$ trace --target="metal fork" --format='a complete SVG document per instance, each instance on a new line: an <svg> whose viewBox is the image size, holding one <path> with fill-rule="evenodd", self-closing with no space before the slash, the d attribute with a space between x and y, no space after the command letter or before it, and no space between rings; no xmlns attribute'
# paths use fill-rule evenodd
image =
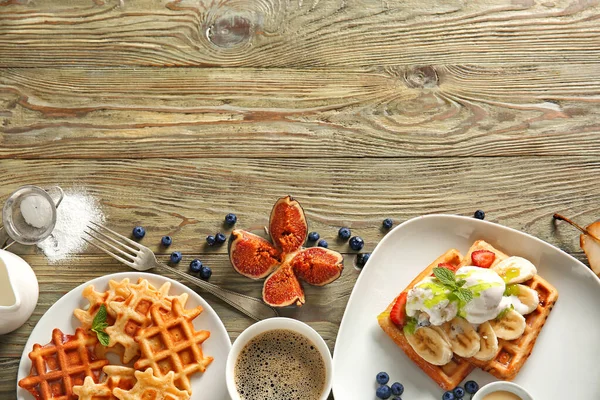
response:
<svg viewBox="0 0 600 400"><path fill-rule="evenodd" d="M148 248L108 228L92 222L93 226L88 225L88 231L84 232L95 240L103 244L103 246L84 238L86 242L126 265L138 271L145 271L156 267L174 274L182 278L217 297L256 321L279 316L276 310L258 299L228 290L194 277L160 262L156 258L155 254Z"/></svg>

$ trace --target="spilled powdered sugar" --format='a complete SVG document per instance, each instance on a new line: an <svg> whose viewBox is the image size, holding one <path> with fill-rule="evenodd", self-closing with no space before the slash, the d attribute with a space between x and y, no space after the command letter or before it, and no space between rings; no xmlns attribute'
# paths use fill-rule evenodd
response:
<svg viewBox="0 0 600 400"><path fill-rule="evenodd" d="M105 218L96 199L83 190L70 189L66 191L63 199L60 205L57 209L57 217L55 229L49 237L37 245L44 253L51 264L68 258L72 255L81 252L86 244L83 238L87 226L92 222L100 224L104 223Z"/></svg>

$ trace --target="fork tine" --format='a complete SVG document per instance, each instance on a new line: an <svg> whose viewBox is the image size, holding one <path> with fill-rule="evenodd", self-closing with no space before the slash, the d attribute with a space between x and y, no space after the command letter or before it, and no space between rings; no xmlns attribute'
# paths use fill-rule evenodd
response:
<svg viewBox="0 0 600 400"><path fill-rule="evenodd" d="M122 250L111 244L99 237L97 237L93 235L89 232L85 231L84 233L88 235L92 238L98 241L111 248L121 254L131 259L131 261L135 261L135 256L128 253ZM100 234L99 231L98 234Z"/></svg>
<svg viewBox="0 0 600 400"><path fill-rule="evenodd" d="M88 229L98 234L102 237L109 240L115 244L120 246L128 250L132 253L136 254L139 250L132 248L113 238L105 233L101 232L93 227L88 225ZM84 233L86 233L91 236L93 236L87 232Z"/></svg>
<svg viewBox="0 0 600 400"><path fill-rule="evenodd" d="M101 229L103 229L111 233L117 237L122 239L126 241L128 243L132 245L136 248L140 250L141 250L141 245L138 243L114 231L110 229L92 221L90 221L92 224Z"/></svg>
<svg viewBox="0 0 600 400"><path fill-rule="evenodd" d="M88 240L84 237L82 239L99 250L111 256L115 259L132 268L135 268L134 264L126 260L106 249Z"/></svg>

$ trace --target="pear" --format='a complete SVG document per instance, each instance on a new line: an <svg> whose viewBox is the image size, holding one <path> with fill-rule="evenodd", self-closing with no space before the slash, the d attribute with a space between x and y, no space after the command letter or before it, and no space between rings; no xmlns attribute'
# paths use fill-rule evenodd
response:
<svg viewBox="0 0 600 400"><path fill-rule="evenodd" d="M600 221L597 221L586 227L586 230L592 235L586 234L580 234L580 246L584 251L588 259L591 268L596 274L600 276L600 240L594 238L600 238Z"/></svg>
<svg viewBox="0 0 600 400"><path fill-rule="evenodd" d="M580 236L580 245L587 257L591 268L593 272L600 276L600 220L593 223L584 228L567 218L558 214L554 214L554 219L564 221L570 224L582 232Z"/></svg>

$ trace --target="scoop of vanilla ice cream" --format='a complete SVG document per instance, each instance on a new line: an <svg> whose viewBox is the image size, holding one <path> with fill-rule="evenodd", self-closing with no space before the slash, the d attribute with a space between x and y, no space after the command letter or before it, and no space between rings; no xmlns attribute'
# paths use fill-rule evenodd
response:
<svg viewBox="0 0 600 400"><path fill-rule="evenodd" d="M453 319L457 315L458 309L458 305L456 301L450 301L449 296L451 291L432 277L427 277L415 285L407 294L406 314L411 317L423 312L429 315L429 320L432 325L438 326Z"/></svg>
<svg viewBox="0 0 600 400"><path fill-rule="evenodd" d="M480 324L495 318L506 306L506 302L502 302L505 289L505 284L502 278L495 272L489 269L472 266L466 266L456 270L456 276L457 280L465 280L466 282L462 287L470 290L473 295L473 299L461 307L460 313L469 323L476 324Z"/></svg>

